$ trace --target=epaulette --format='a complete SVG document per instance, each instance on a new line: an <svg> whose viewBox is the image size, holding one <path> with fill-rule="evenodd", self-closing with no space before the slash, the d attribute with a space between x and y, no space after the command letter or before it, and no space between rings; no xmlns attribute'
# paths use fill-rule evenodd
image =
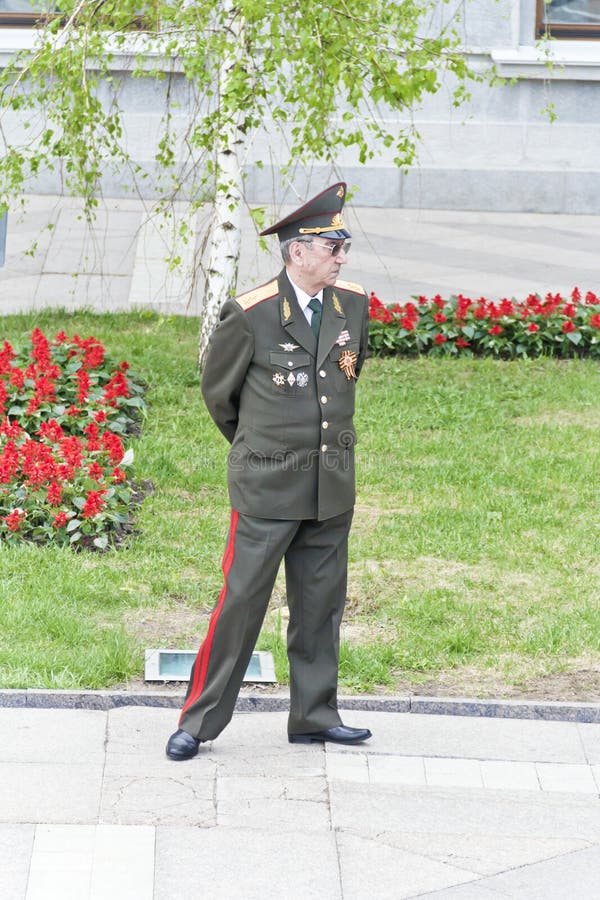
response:
<svg viewBox="0 0 600 900"><path fill-rule="evenodd" d="M344 280L338 279L335 284L335 287L355 293L365 295L366 293L365 289L360 285L356 283L350 282Z"/></svg>
<svg viewBox="0 0 600 900"><path fill-rule="evenodd" d="M245 312L255 305L278 294L279 289L277 279L244 293L234 299Z"/></svg>

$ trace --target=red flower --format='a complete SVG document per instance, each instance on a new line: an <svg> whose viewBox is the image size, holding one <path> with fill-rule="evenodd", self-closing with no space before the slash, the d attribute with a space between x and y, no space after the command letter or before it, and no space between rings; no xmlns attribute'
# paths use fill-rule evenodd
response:
<svg viewBox="0 0 600 900"><path fill-rule="evenodd" d="M95 422L100 423L98 424L103 423L107 421L107 415L105 411L103 410L99 410L94 414L94 418Z"/></svg>
<svg viewBox="0 0 600 900"><path fill-rule="evenodd" d="M41 371L51 363L51 355L49 342L39 328L34 328L31 336L32 344L31 358L36 362Z"/></svg>
<svg viewBox="0 0 600 900"><path fill-rule="evenodd" d="M93 337L80 342L79 346L85 351L82 363L83 368L90 369L100 368L104 362L105 350L102 344Z"/></svg>
<svg viewBox="0 0 600 900"><path fill-rule="evenodd" d="M500 334L503 332L503 328L499 325L497 324L493 326L491 327L493 328L488 329L488 333L495 336Z"/></svg>
<svg viewBox="0 0 600 900"><path fill-rule="evenodd" d="M7 417L5 417L0 428L0 432L10 439L20 439L25 433L19 424L15 422L11 422Z"/></svg>
<svg viewBox="0 0 600 900"><path fill-rule="evenodd" d="M581 293L578 287L574 287L573 291L571 293L571 300L575 303L580 303L581 301Z"/></svg>
<svg viewBox="0 0 600 900"><path fill-rule="evenodd" d="M126 475L124 471L118 467L115 467L112 472L112 477L113 481L118 483L126 481Z"/></svg>
<svg viewBox="0 0 600 900"><path fill-rule="evenodd" d="M405 316L400 320L400 324L403 329L407 331L412 331L415 327L415 320L407 316Z"/></svg>
<svg viewBox="0 0 600 900"><path fill-rule="evenodd" d="M576 331L576 327L574 323L569 319L563 323L562 329L563 333L570 333Z"/></svg>
<svg viewBox="0 0 600 900"><path fill-rule="evenodd" d="M444 344L448 340L447 337L440 333L439 333L437 334L436 334L434 339L434 343L438 345Z"/></svg>
<svg viewBox="0 0 600 900"><path fill-rule="evenodd" d="M103 497L106 493L105 488L97 491L92 490L88 492L82 512L82 518L91 518L101 512L105 504Z"/></svg>
<svg viewBox="0 0 600 900"><path fill-rule="evenodd" d="M0 458L0 483L8 483L16 474L19 467L20 457L19 452L13 440L9 440L6 444L3 452Z"/></svg>
<svg viewBox="0 0 600 900"><path fill-rule="evenodd" d="M110 459L113 464L119 463L122 459L124 455L124 450L123 445L119 437L112 432L106 431L102 436L101 441L103 448L108 452Z"/></svg>
<svg viewBox="0 0 600 900"><path fill-rule="evenodd" d="M576 306L572 304L566 304L562 311L564 315L572 318L576 315L577 311Z"/></svg>
<svg viewBox="0 0 600 900"><path fill-rule="evenodd" d="M22 369L18 368L14 368L10 370L10 383L19 389L22 389L24 386L25 378L25 374Z"/></svg>
<svg viewBox="0 0 600 900"><path fill-rule="evenodd" d="M90 452L100 450L101 446L98 439L99 437L99 428L95 422L91 422L83 429L84 433L88 436L87 449Z"/></svg>
<svg viewBox="0 0 600 900"><path fill-rule="evenodd" d="M86 370L81 367L76 374L78 385L77 398L80 403L85 403L88 396L91 384L89 376Z"/></svg>
<svg viewBox="0 0 600 900"><path fill-rule="evenodd" d="M534 333L539 331L539 327L536 323L532 322L527 326L527 331L530 332Z"/></svg>
<svg viewBox="0 0 600 900"><path fill-rule="evenodd" d="M432 303L438 306L439 310L440 309L444 308L445 304L445 302L439 294L436 294L432 299Z"/></svg>
<svg viewBox="0 0 600 900"><path fill-rule="evenodd" d="M38 431L37 434L48 439L49 440L54 443L58 443L64 436L63 429L55 419L51 419L46 422L42 422Z"/></svg>
<svg viewBox="0 0 600 900"><path fill-rule="evenodd" d="M439 312L433 316L434 321L437 323L441 324L447 321L447 318L443 313Z"/></svg>
<svg viewBox="0 0 600 900"><path fill-rule="evenodd" d="M54 515L53 522L53 527L57 529L58 528L66 526L68 519L66 512L62 511Z"/></svg>
<svg viewBox="0 0 600 900"><path fill-rule="evenodd" d="M60 441L60 448L62 456L66 463L75 468L81 466L83 455L83 446L81 440L75 436L69 436Z"/></svg>
<svg viewBox="0 0 600 900"><path fill-rule="evenodd" d="M3 517L3 520L6 524L10 532L14 532L18 531L22 523L26 517L25 511L17 509L15 509L8 515Z"/></svg>
<svg viewBox="0 0 600 900"><path fill-rule="evenodd" d="M61 504L62 498L62 486L56 482L52 482L48 488L47 493L47 499L50 505L57 506Z"/></svg>
<svg viewBox="0 0 600 900"><path fill-rule="evenodd" d="M470 342L465 339L461 337L459 337L455 342L457 347L460 348L465 348L470 346Z"/></svg>
<svg viewBox="0 0 600 900"><path fill-rule="evenodd" d="M2 351L0 351L0 374L8 374L11 370L10 362L14 359L16 355L10 343L5 340Z"/></svg>
<svg viewBox="0 0 600 900"><path fill-rule="evenodd" d="M104 472L103 468L97 462L93 462L88 468L88 472L91 478L97 481L101 480L103 478Z"/></svg>
<svg viewBox="0 0 600 900"><path fill-rule="evenodd" d="M590 318L589 323L592 327L600 329L600 313L594 313Z"/></svg>

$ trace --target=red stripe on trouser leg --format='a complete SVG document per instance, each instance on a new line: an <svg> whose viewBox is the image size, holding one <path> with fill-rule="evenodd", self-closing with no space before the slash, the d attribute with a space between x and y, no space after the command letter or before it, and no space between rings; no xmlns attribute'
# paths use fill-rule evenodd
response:
<svg viewBox="0 0 600 900"><path fill-rule="evenodd" d="M234 557L234 550L235 536L239 515L236 510L232 510L229 537L222 561L222 569L224 577L224 583L218 598L217 605L211 616L207 634L198 654L194 671L194 680L188 696L182 709L181 716L185 713L190 706L198 700L204 687L215 631L227 592L227 579Z"/></svg>

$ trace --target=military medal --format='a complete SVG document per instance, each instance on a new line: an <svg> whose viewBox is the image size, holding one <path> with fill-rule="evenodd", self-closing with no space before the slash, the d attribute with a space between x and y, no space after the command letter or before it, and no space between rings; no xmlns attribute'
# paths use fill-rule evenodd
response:
<svg viewBox="0 0 600 900"><path fill-rule="evenodd" d="M351 338L349 333L347 330L343 330L337 338L336 343L339 346L343 346L350 341Z"/></svg>
<svg viewBox="0 0 600 900"><path fill-rule="evenodd" d="M277 386L281 387L284 385L285 381L283 374L278 372L274 372L272 378L273 381Z"/></svg>
<svg viewBox="0 0 600 900"><path fill-rule="evenodd" d="M293 386L296 380L295 376L291 371L286 379L291 388Z"/></svg>
<svg viewBox="0 0 600 900"><path fill-rule="evenodd" d="M303 388L307 386L309 381L308 374L305 372L299 372L296 377L296 382L299 388Z"/></svg>
<svg viewBox="0 0 600 900"><path fill-rule="evenodd" d="M356 379L357 377L355 369L355 365L358 358L356 353L350 350L343 350L339 359L339 367L346 376L347 380Z"/></svg>

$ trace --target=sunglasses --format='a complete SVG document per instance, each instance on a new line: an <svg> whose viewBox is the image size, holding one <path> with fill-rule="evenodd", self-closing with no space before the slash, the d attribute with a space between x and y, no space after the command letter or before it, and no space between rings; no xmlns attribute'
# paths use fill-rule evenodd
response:
<svg viewBox="0 0 600 900"><path fill-rule="evenodd" d="M351 247L351 241L347 240L333 244L318 243L314 238L311 244L324 248L329 251L332 256L337 256L343 250L347 254Z"/></svg>

